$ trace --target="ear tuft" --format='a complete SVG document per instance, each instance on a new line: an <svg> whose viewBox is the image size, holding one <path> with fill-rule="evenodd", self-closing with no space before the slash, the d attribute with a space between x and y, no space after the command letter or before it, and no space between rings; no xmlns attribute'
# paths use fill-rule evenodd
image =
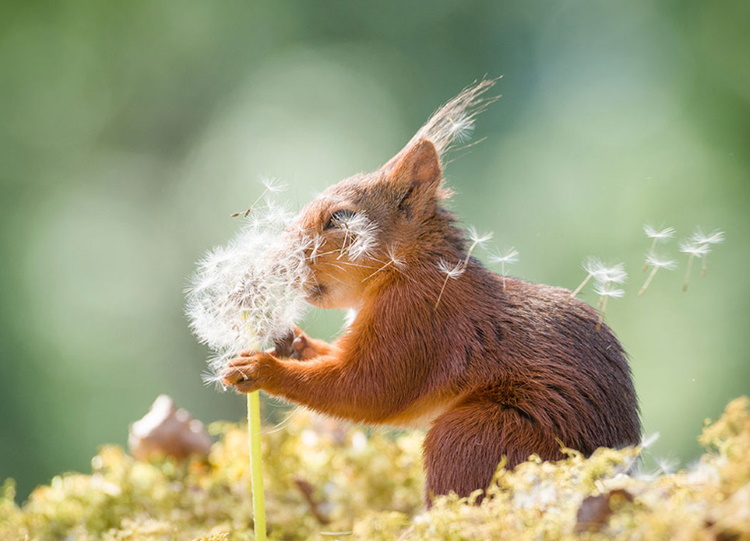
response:
<svg viewBox="0 0 750 541"><path fill-rule="evenodd" d="M414 186L423 185L438 185L442 175L439 156L435 147L429 140L419 139L412 145L404 150L391 171L390 176L393 181Z"/></svg>

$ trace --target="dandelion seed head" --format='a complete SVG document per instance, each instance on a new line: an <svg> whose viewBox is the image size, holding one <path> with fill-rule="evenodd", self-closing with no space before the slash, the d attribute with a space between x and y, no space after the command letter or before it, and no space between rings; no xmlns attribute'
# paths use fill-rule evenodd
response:
<svg viewBox="0 0 750 541"><path fill-rule="evenodd" d="M676 262L673 260L666 259L659 256L655 254L648 254L646 257L646 261L648 265L653 267L666 269L667 270L674 270L676 267Z"/></svg>
<svg viewBox="0 0 750 541"><path fill-rule="evenodd" d="M398 255L398 251L396 245L389 245L386 250L386 254L389 262L394 266L399 269L407 268L406 262L403 258Z"/></svg>
<svg viewBox="0 0 750 541"><path fill-rule="evenodd" d="M640 444L640 447L644 448L648 448L653 446L658 440L660 436L659 432L655 432L655 433L644 435Z"/></svg>
<svg viewBox="0 0 750 541"><path fill-rule="evenodd" d="M725 235L723 231L717 229L708 234L703 233L703 232L699 227L690 240L695 244L699 245L708 244L717 244L722 243L725 239Z"/></svg>
<svg viewBox="0 0 750 541"><path fill-rule="evenodd" d="M464 113L460 113L454 117L447 119L446 124L447 124L446 128L451 137L457 142L462 143L471 138L474 128L473 119Z"/></svg>
<svg viewBox="0 0 750 541"><path fill-rule="evenodd" d="M676 230L671 227L667 227L663 229L658 230L649 224L644 224L643 229L647 237L661 241L665 241L674 237Z"/></svg>
<svg viewBox="0 0 750 541"><path fill-rule="evenodd" d="M609 266L605 264L599 259L595 257L587 257L583 265L584 270L594 278L598 283L616 283L620 284L625 282L627 278L627 274L623 263L617 263Z"/></svg>
<svg viewBox="0 0 750 541"><path fill-rule="evenodd" d="M710 253L710 244L698 244L690 240L681 242L679 246L680 252L682 252L695 257L701 257Z"/></svg>
<svg viewBox="0 0 750 541"><path fill-rule="evenodd" d="M217 355L208 363L216 370L221 369L232 356L244 349L258 349L269 345L289 332L305 312L304 289L310 278L303 246L289 242L284 234L285 217L274 206L261 215L256 215L227 245L210 251L198 264L187 293L186 311L192 331L202 343L206 343Z"/></svg>
<svg viewBox="0 0 750 541"><path fill-rule="evenodd" d="M519 253L513 246L503 252L495 253L490 253L489 258L491 262L501 264L512 264L518 262L519 258Z"/></svg>
<svg viewBox="0 0 750 541"><path fill-rule="evenodd" d="M597 294L602 297L619 298L623 297L625 293L624 289L619 289L612 286L612 282L608 282L604 283L597 283L594 289Z"/></svg>
<svg viewBox="0 0 750 541"><path fill-rule="evenodd" d="M268 192L275 193L283 191L287 189L287 185L279 180L272 177L265 177L261 179L261 183L265 188Z"/></svg>
<svg viewBox="0 0 750 541"><path fill-rule="evenodd" d="M470 240L471 240L474 245L481 245L492 239L493 235L492 231L480 234L474 226L468 226L466 229Z"/></svg>
<svg viewBox="0 0 750 541"><path fill-rule="evenodd" d="M441 272L445 274L452 279L456 279L465 272L466 268L461 260L455 264L449 263L445 260L441 258L437 263L437 267Z"/></svg>

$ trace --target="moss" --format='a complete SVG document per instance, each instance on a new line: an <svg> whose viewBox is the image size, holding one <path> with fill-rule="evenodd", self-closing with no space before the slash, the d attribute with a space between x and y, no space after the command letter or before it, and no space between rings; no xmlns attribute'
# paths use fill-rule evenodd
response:
<svg viewBox="0 0 750 541"><path fill-rule="evenodd" d="M706 426L700 440L707 450L695 466L677 473L654 476L628 474L637 458L637 449L613 450L601 449L587 460L573 451L561 462L545 462L533 457L510 472L500 466L487 496L477 506L455 497L440 497L428 513L422 507L421 438L418 434L389 435L381 431L367 435L361 428L347 428L299 410L285 427L269 428L263 437L269 538L289 540L306 539L428 540L493 539L750 539L750 400L744 397L731 402L720 420ZM5 481L0 498L0 539L74 539L86 541L184 540L229 541L251 538L246 431L237 425L223 424L212 427L220 436L207 461L138 463L118 447L104 446L92 461L92 474L64 474L34 491L23 506L16 505L13 481Z"/></svg>

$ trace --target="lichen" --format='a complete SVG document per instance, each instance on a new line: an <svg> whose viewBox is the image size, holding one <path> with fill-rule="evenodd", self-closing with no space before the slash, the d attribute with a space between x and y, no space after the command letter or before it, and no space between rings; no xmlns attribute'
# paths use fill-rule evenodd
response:
<svg viewBox="0 0 750 541"><path fill-rule="evenodd" d="M750 539L750 400L744 396L730 403L721 419L706 426L699 441L707 449L697 464L672 474L650 475L635 473L638 449L600 449L587 459L572 451L560 462L545 462L533 457L510 472L501 466L486 496L478 503L478 493L471 498L440 497L428 512L422 504L421 437L418 433L394 434L342 426L299 409L282 427L269 427L263 435L269 539L297 540L310 539L422 540L547 539ZM116 446L104 446L92 461L92 472L88 475L69 473L54 478L49 485L37 488L21 507L15 501L14 482L5 481L0 496L0 539L111 541L162 540L229 541L252 538L246 432L243 427L225 423L211 428L219 437L206 461L177 462L169 460L138 462Z"/></svg>

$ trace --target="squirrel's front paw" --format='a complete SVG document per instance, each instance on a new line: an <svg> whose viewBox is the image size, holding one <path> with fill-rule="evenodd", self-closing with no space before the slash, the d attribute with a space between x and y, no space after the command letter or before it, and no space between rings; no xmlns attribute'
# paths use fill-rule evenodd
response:
<svg viewBox="0 0 750 541"><path fill-rule="evenodd" d="M265 368L268 367L277 360L268 352L245 351L241 353L241 356L233 359L228 362L226 367L222 370L219 376L222 383L227 386L233 386L238 392L245 393L249 393L261 388L264 380L264 376L266 372Z"/></svg>

